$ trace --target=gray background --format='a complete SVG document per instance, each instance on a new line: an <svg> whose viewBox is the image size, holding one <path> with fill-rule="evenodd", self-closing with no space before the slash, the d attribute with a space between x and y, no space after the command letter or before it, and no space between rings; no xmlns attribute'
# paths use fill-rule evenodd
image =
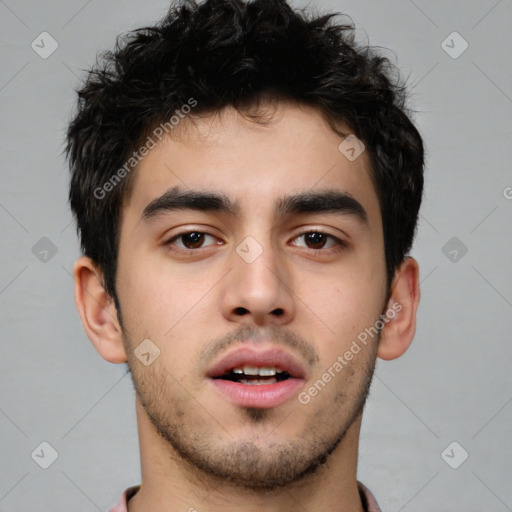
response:
<svg viewBox="0 0 512 512"><path fill-rule="evenodd" d="M358 477L375 493L384 511L512 511L511 460L512 389L511 380L512 277L511 264L512 176L510 169L512 98L512 1L353 0L317 2L316 7L348 13L356 24L359 39L393 50L386 52L409 77L417 123L428 148L425 198L413 254L420 262L422 292L416 337L408 353L394 362L379 361L363 423ZM67 201L68 170L62 155L65 127L76 99L73 91L82 70L94 63L96 51L112 47L116 34L157 20L167 11L167 0L68 1L0 0L1 73L0 78L1 179L0 202L1 243L0 288L1 351L0 364L0 511L107 511L125 487L141 482L133 387L126 365L111 365L100 358L84 333L73 300L72 264L80 253ZM441 43L455 30L470 44L467 50L455 59L444 50ZM44 60L30 46L46 30L60 46ZM59 455L47 470L38 465L51 459L50 450L39 445L47 441ZM461 39L450 37L444 45L452 54L461 50ZM455 470L462 459L465 449L470 457ZM455 440L459 445L443 451Z"/></svg>

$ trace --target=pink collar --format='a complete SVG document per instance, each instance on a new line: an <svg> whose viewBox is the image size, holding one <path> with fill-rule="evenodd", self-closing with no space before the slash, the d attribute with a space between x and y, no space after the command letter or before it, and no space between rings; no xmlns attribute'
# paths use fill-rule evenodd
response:
<svg viewBox="0 0 512 512"><path fill-rule="evenodd" d="M365 508L365 512L382 512L374 496L371 492L365 485L358 481L358 488ZM137 485L128 488L123 492L118 502L109 512L127 512L127 503L139 489L141 485Z"/></svg>

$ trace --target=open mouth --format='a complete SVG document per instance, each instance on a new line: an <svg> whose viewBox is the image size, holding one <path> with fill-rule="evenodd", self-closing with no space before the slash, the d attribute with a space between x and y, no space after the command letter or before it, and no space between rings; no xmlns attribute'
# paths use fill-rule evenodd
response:
<svg viewBox="0 0 512 512"><path fill-rule="evenodd" d="M293 355L278 348L274 347L259 350L249 346L243 346L228 354L210 368L206 375L215 390L224 398L237 406L263 408L274 408L286 402L296 396L306 381L307 377L304 367Z"/></svg>
<svg viewBox="0 0 512 512"><path fill-rule="evenodd" d="M266 385L273 384L287 380L292 376L286 371L277 367L265 367L245 366L240 368L234 368L215 378L248 385Z"/></svg>

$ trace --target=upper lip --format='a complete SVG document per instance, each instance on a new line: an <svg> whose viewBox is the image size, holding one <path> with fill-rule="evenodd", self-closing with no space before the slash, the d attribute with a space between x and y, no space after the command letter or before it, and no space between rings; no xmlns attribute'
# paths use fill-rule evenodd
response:
<svg viewBox="0 0 512 512"><path fill-rule="evenodd" d="M280 348L275 347L263 349L258 349L248 346L244 346L233 350L225 355L208 370L207 376L212 378L221 376L227 373L234 368L243 368L244 366L263 367L277 367L287 372L292 377L306 379L306 373L304 367L294 356Z"/></svg>

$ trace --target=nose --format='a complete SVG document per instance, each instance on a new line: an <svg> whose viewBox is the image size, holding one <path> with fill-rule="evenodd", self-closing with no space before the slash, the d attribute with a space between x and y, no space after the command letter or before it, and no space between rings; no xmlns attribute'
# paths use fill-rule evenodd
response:
<svg viewBox="0 0 512 512"><path fill-rule="evenodd" d="M222 311L225 317L231 321L242 321L246 324L249 319L256 325L283 324L290 322L294 315L295 302L292 287L290 272L282 252L272 246L271 242L261 244L252 237L248 237L237 248L233 253L231 258L232 268L223 281Z"/></svg>

